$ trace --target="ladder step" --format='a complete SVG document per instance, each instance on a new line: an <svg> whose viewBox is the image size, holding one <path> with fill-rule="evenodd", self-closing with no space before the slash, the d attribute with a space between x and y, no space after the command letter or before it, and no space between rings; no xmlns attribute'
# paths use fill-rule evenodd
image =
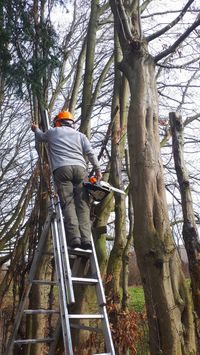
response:
<svg viewBox="0 0 200 355"><path fill-rule="evenodd" d="M49 285L58 285L56 281L52 281L48 280L50 281L44 280L33 280L32 283L34 284Z"/></svg>
<svg viewBox="0 0 200 355"><path fill-rule="evenodd" d="M92 250L86 250L79 248L74 248L76 249L68 247L69 256L70 254L74 255L83 256L88 256L92 254L93 253Z"/></svg>
<svg viewBox="0 0 200 355"><path fill-rule="evenodd" d="M86 315L80 314L69 314L68 317L70 319L104 319L104 316L100 314L84 314Z"/></svg>
<svg viewBox="0 0 200 355"><path fill-rule="evenodd" d="M39 309L31 310L27 309L29 310L24 310L24 314L28 314L26 315L33 314L58 314L60 313L59 310L55 310Z"/></svg>
<svg viewBox="0 0 200 355"><path fill-rule="evenodd" d="M42 338L40 339L24 339L16 340L15 339L14 344L29 344L42 343L46 343L53 342L54 340L54 338Z"/></svg>
<svg viewBox="0 0 200 355"><path fill-rule="evenodd" d="M85 278L73 277L71 278L74 283L80 284L95 285L98 283L98 279L94 278Z"/></svg>

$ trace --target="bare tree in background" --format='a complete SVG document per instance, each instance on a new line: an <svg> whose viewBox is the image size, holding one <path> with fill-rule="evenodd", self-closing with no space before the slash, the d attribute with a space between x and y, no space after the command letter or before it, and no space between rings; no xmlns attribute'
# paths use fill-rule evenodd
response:
<svg viewBox="0 0 200 355"><path fill-rule="evenodd" d="M195 217L193 208L192 195L191 191L189 178L186 166L185 165L183 149L184 149L183 128L182 117L175 113L170 113L170 121L172 133L172 143L175 167L180 188L181 199L182 203L183 219L183 237L188 258L190 275L195 314L195 320L198 339L199 344L200 328L199 322L200 316L200 269L199 261L200 255L200 242L197 227L195 221Z"/></svg>

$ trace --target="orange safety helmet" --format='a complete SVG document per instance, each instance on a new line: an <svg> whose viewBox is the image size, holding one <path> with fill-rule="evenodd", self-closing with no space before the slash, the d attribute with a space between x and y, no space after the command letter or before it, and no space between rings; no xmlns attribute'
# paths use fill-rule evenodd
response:
<svg viewBox="0 0 200 355"><path fill-rule="evenodd" d="M72 114L68 111L62 111L55 117L54 122L54 127L61 127L62 124L61 121L68 120L73 122L74 120L74 118Z"/></svg>

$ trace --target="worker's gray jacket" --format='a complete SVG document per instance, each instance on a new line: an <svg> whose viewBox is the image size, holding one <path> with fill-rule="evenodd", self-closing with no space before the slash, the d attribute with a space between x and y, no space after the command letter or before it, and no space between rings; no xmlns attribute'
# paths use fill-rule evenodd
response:
<svg viewBox="0 0 200 355"><path fill-rule="evenodd" d="M51 128L47 131L43 132L37 127L35 131L36 140L40 141L47 142L49 150L52 166L53 171L58 168L63 166L72 165L77 165L82 166L86 169L86 162L84 156L86 156L93 166L96 172L100 170L100 166L96 156L94 153L90 143L86 136L80 132L71 127L67 126L63 126L55 128Z"/></svg>

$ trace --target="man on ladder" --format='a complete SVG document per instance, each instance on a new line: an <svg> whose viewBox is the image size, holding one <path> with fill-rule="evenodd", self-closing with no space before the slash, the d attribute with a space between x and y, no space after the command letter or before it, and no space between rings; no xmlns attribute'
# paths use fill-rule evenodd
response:
<svg viewBox="0 0 200 355"><path fill-rule="evenodd" d="M106 301L95 249L91 234L89 211L86 194L87 188L96 194L102 191L104 196L111 190L110 186L101 187L100 183L95 185L90 182L83 182L86 172L86 164L83 156L85 154L93 165L98 181L102 177L98 161L92 151L89 141L82 133L76 132L73 128L73 116L68 112L60 112L54 122L54 128L49 128L47 111L45 110L43 123L47 130L44 134L35 123L32 127L38 141L48 142L48 159L50 163L50 175L52 170L62 205L68 241L71 248L67 247L65 230L59 198L54 192L50 195L51 205L39 241L33 260L24 291L18 307L12 332L6 347L6 355L11 355L15 346L23 346L23 344L32 344L43 343L50 344L48 355L54 355L59 336L60 323L61 325L65 355L74 355L77 347L73 343L71 329L87 330L96 333L101 332L104 338L103 349L103 355L115 355L115 351L112 338L106 306ZM38 280L36 276L37 268L43 255L44 245L51 227L53 252L55 262L56 280L52 283L58 288L59 304L59 309L44 309L39 305L32 309L26 309L30 292L35 284L39 286L52 284L51 280ZM59 314L58 322L51 337L37 337L37 331L33 338L20 338L19 327L23 318L27 315L42 314ZM95 286L97 312L86 314L73 312L69 307L77 302L74 292L74 285ZM84 272L78 275L77 265L83 257L89 264L88 274ZM91 324L85 324L86 320L95 321L95 325ZM69 257L75 261L71 266Z"/></svg>
<svg viewBox="0 0 200 355"><path fill-rule="evenodd" d="M31 128L34 133L35 131L36 140L48 143L48 147L50 156L54 178L61 203L63 214L68 245L73 248L91 249L91 243L90 239L91 233L90 214L87 189L84 187L83 182L87 176L86 162L84 157L86 156L93 166L96 174L97 180L101 180L102 176L100 166L89 141L85 135L74 129L74 118L70 112L66 111L63 111L58 114L54 120L54 128L50 128L46 132L42 132L34 122Z"/></svg>

